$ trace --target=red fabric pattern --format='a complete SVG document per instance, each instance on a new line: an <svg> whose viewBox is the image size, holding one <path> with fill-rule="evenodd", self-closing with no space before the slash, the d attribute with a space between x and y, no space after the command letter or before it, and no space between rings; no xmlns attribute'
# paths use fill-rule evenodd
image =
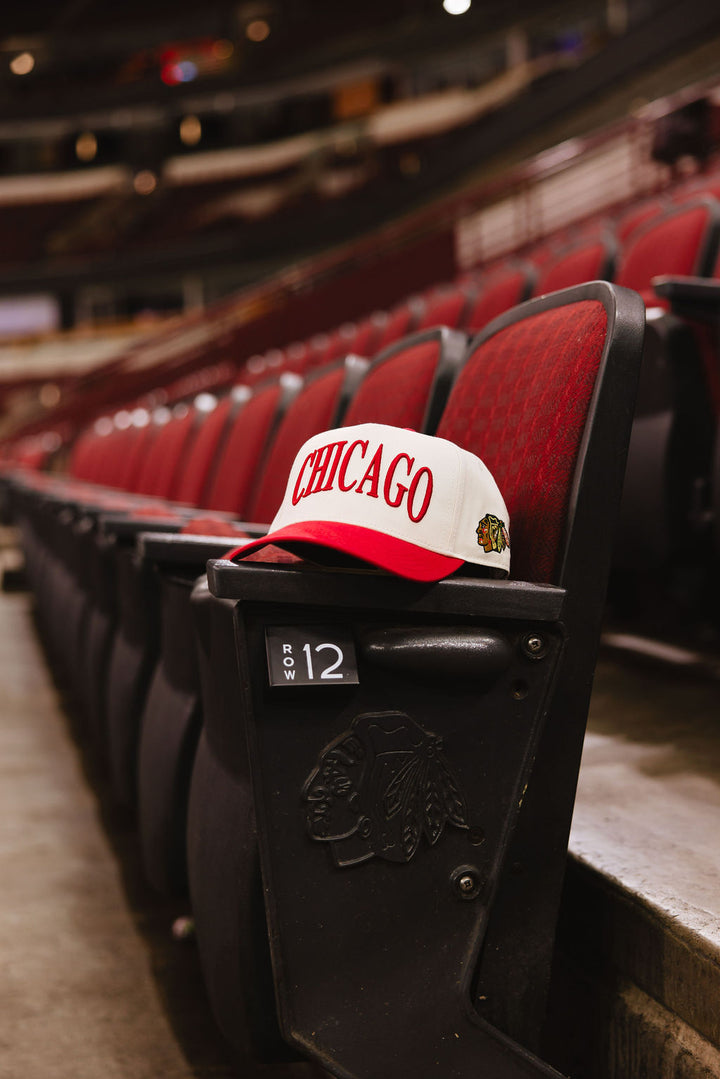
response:
<svg viewBox="0 0 720 1079"><path fill-rule="evenodd" d="M307 439L331 426L345 374L343 366L338 368L318 378L305 387L287 410L269 453L264 463L260 485L248 508L248 519L254 522L270 523L281 503L292 464L300 448Z"/></svg>
<svg viewBox="0 0 720 1079"><path fill-rule="evenodd" d="M595 242L569 252L563 257L559 257L549 263L538 279L533 290L535 295L545 294L586 282L599 279L603 276L607 262L607 250L603 242Z"/></svg>
<svg viewBox="0 0 720 1079"><path fill-rule="evenodd" d="M420 330L436 326L445 326L456 328L464 324L463 316L468 303L468 295L461 287L439 291L426 297L427 305L417 328Z"/></svg>
<svg viewBox="0 0 720 1079"><path fill-rule="evenodd" d="M344 426L370 422L387 424L421 430L434 375L439 357L439 340L433 339L401 349L376 366L371 367L359 387L342 421Z"/></svg>
<svg viewBox="0 0 720 1079"><path fill-rule="evenodd" d="M567 516L570 489L578 451L606 337L606 313L598 301L584 301L542 312L506 327L477 348L467 361L453 389L437 433L478 455L491 471L503 495L509 512L512 577L520 580L552 582L557 571L557 560ZM484 514L478 506L478 519Z"/></svg>
<svg viewBox="0 0 720 1079"><path fill-rule="evenodd" d="M224 448L207 497L204 508L222 510L239 516L244 514L254 479L279 400L281 388L278 383L255 394L238 413Z"/></svg>
<svg viewBox="0 0 720 1079"><path fill-rule="evenodd" d="M514 270L497 279L481 286L480 294L466 320L466 330L471 331L478 331L500 314L508 310L519 302L525 293L527 285L527 276L524 271Z"/></svg>
<svg viewBox="0 0 720 1079"><path fill-rule="evenodd" d="M665 274L690 275L696 272L698 260L709 225L709 209L704 206L693 206L667 216L635 232L628 243L616 275L616 283L641 292L650 289L652 277Z"/></svg>

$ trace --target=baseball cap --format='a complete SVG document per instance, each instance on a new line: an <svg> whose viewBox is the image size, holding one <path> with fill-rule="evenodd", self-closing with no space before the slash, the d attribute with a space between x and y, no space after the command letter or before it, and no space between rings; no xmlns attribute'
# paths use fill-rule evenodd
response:
<svg viewBox="0 0 720 1079"><path fill-rule="evenodd" d="M510 563L509 522L506 506L492 475L479 457L447 440L388 425L368 423L322 432L306 441L296 456L288 480L284 497L267 535L234 549L227 558L240 558L270 543L279 547L310 544L353 556L397 575L421 581L440 580L468 562L508 575Z"/></svg>

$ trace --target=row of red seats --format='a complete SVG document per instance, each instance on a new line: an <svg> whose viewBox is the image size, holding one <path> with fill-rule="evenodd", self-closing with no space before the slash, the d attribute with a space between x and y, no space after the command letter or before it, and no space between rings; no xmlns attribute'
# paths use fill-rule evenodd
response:
<svg viewBox="0 0 720 1079"><path fill-rule="evenodd" d="M373 356L398 335L439 323L473 332L529 293L540 294L601 277L641 292L650 307L668 306L652 289L652 280L660 275L708 277L720 272L717 252L720 205L706 198L661 211L635 228L620 252L614 239L601 234L559 253L537 272L529 264L507 265L485 280L441 288L397 307L384 320L377 316L356 327L346 327L282 353L279 349L254 366L251 360L238 386L218 402L207 396L199 397L193 405L182 402L170 409L165 406L152 412L141 405L120 410L113 420L102 418L77 440L70 461L70 473L86 480L238 513L237 496L227 490L227 479L203 489L210 464L228 420L250 385L259 385L283 371L306 372L349 353ZM718 382L717 364L708 356L707 375L715 399ZM218 475L227 477L227 466L220 464ZM232 440L225 451L232 456Z"/></svg>
<svg viewBox="0 0 720 1079"><path fill-rule="evenodd" d="M438 286L395 306L391 311L374 313L356 324L345 324L304 341L249 358L233 357L229 340L218 349L211 342L197 353L197 371L162 389L162 397L171 404L198 392L227 386L234 379L253 386L285 370L301 373L352 352L371 357L407 333L436 325L445 325L476 333L498 314L531 295L539 295L588 280L604 278L636 289L651 297L651 278L659 274L717 276L717 267L708 263L709 254L685 239L696 225L686 214L682 204L720 195L720 182L716 173L695 177L654 198L643 200L614 216L601 215L555 233L522 252L520 257L507 258L466 275L458 283ZM50 431L1 448L4 458L29 467L43 467L56 455L61 441L57 433ZM144 424L143 410L153 406L144 401L128 406L134 424ZM127 422L126 409L119 409L119 423ZM152 439L152 424L145 439Z"/></svg>
<svg viewBox="0 0 720 1079"><path fill-rule="evenodd" d="M258 520L269 520L279 496L269 480L253 488L249 475L232 467L248 432L268 430L280 389L279 374L288 393L296 375L322 368L339 348L362 344L368 354L403 328L440 320L461 325L483 320L478 313L507 305L520 295L568 285L600 274L641 292L649 309L649 333L645 369L628 468L622 527L627 539L616 560L631 576L624 593L652 592L653 580L640 582L648 571L677 593L680 579L699 581L683 601L688 614L697 613L698 603L710 620L714 592L704 580L714 572L689 573L682 550L671 560L673 545L671 522L690 522L693 541L686 550L702 553L703 566L711 566L720 557L720 533L714 523L720 503L720 479L717 475L717 417L720 412L720 362L716 343L711 281L719 276L718 237L718 203L690 187L670 205L665 199L637 208L623 246L605 231L588 227L586 239L563 249L562 244L540 266L542 250L532 252L536 264L512 261L465 278L459 285L438 287L389 311L271 354L247 366L233 389L157 407L137 401L89 426L76 442L70 458L70 473L81 479L162 500L151 512L167 515L165 500ZM695 281L706 280L712 299L702 307L680 282L689 275ZM671 293L682 322L667 313ZM217 364L212 368L220 378L227 378L227 365ZM56 449L57 436L47 431L42 439ZM675 280L654 290L653 282L669 276ZM193 380L186 377L174 389L187 389ZM240 408L251 395L250 409Z"/></svg>
<svg viewBox="0 0 720 1079"><path fill-rule="evenodd" d="M210 580L195 581L207 557L225 553L240 525L216 515L200 524L227 533L218 540L181 532L196 511L157 497L173 489L175 469L166 467L157 490L133 493L75 478L16 473L11 493L45 640L68 679L96 751L109 767L116 795L136 808L147 874L164 889L181 890L189 882L203 969L217 1020L241 1053L272 1059L280 1052L258 876L258 852L269 873L264 810L255 829L245 727L251 720L251 699L277 705L294 748L273 746L275 804L285 816L273 856L276 907L268 913L274 940L285 939L285 926L273 921L288 900L282 873L294 864L300 903L312 896L315 926L303 927L324 982L327 977L317 925L330 934L347 983L325 1002L340 1039L329 1049L322 1041L323 1017L312 1007L313 1034L297 1029L290 1041L342 1071L361 1009L355 989L366 984L376 1051L388 1054L391 1023L404 1072L416 1074L412 1030L441 1076L458 1070L457 1054L508 1075L527 1074L527 1052L464 1018L465 1004L445 1015L446 964L453 970L493 908L486 960L472 960L474 1007L517 1042L534 1045L549 961L553 922L610 550L603 533L616 513L643 335L644 308L636 294L601 282L538 299L507 313L470 342L459 332L441 328L407 338L369 363L352 358L301 377L284 375L245 394L216 448L217 464L203 490L222 488L235 516L278 504L293 456L307 436L329 426L376 422L434 432L481 456L496 477L511 513L512 580L504 582L466 576L422 587L371 572L326 570L266 551L242 568L216 562ZM313 847L293 806L324 747L367 712L391 718L393 740L403 732L439 753L442 738L469 808L440 841L422 842L421 856L406 866L381 860L349 878ZM347 624L360 652L361 683L350 693L278 700L264 683L262 625L252 631L251 696L237 677L233 623L238 617L225 574L236 569L256 589L246 611L266 609L261 624ZM403 1008L387 979L392 970L402 971L405 996L418 958L411 942L431 928L421 962L435 973L420 993L431 1013L402 1029ZM185 473L216 407L180 414L164 448ZM527 849L535 851L531 883L510 871ZM352 1062L351 1074L382 1074L381 1063L370 1058ZM306 1000L310 970L288 978ZM196 439L186 457L178 449L196 423ZM535 897L531 914L520 900L519 883ZM361 956L373 961L365 976L353 969ZM407 670L408 639L421 653ZM278 998L284 1032L290 1032L282 992ZM447 1037L446 1019L463 1038ZM538 1074L557 1074L537 1062Z"/></svg>

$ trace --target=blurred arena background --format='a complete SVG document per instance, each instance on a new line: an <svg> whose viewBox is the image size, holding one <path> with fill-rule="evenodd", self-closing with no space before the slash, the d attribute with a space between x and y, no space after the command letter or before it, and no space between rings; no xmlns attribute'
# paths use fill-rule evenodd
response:
<svg viewBox="0 0 720 1079"><path fill-rule="evenodd" d="M634 289L646 303L647 343L575 819L542 1051L572 1079L720 1079L717 686L720 637L720 352L717 332L720 261L720 6L705 0L171 0L27 0L0 15L0 508L3 569L0 747L6 898L0 901L0 952L9 972L0 1077L122 1079L328 1075L318 1065L247 1054L231 1022L222 953L197 956L184 862L179 883L137 848L136 743L118 764L104 722L123 692L132 743L166 659L151 551L160 529L209 541L162 584L183 594L169 618L180 639L193 581L244 521L269 522L279 493L263 467L292 459L271 444L299 396L324 378L349 374L344 408L368 371L408 349L408 367L377 396L389 410L420 394L419 351L466 349L495 317L532 298L601 278ZM436 426L443 406L429 399L416 425ZM85 517L87 485L103 493ZM256 454L242 478L239 446Z"/></svg>

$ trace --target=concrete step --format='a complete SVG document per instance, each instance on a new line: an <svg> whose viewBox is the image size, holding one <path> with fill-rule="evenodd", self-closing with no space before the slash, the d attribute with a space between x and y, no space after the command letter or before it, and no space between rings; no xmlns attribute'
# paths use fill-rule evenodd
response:
<svg viewBox="0 0 720 1079"><path fill-rule="evenodd" d="M576 1079L707 1079L720 1076L720 683L664 665L637 667L615 661L601 661L597 672L571 839L571 850L558 935L558 951L551 1008L551 1036L547 1054Z"/></svg>

